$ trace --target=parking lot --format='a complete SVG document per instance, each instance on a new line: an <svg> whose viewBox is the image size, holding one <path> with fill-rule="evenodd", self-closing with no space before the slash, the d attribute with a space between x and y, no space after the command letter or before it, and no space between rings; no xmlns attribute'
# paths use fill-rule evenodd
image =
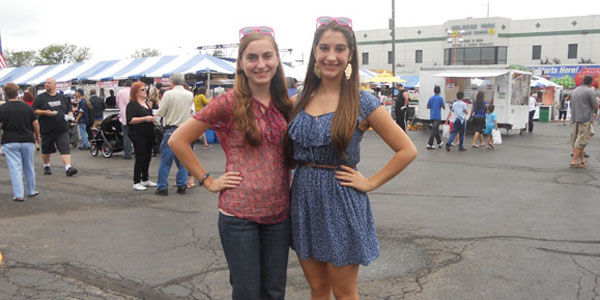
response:
<svg viewBox="0 0 600 300"><path fill-rule="evenodd" d="M589 164L587 169L570 169L569 127L537 122L534 134L511 132L494 151L470 148L472 136L465 138L466 152L425 149L429 131L409 131L419 150L419 157L404 172L370 195L382 254L371 266L361 268L359 283L360 299L600 299L600 144L595 137L588 146ZM54 175L42 176L40 156L36 155L37 186L41 194L22 203L13 202L10 181L4 158L0 158L0 251L4 257L0 269L0 299L230 299L229 277L217 230L217 195L197 187L182 196L172 192L166 197L154 195L152 190L138 192L132 191L133 160L122 160L120 152L111 158L93 157L86 151L73 150L73 162L80 172L74 177L65 177L58 155L52 157ZM393 153L374 132L369 132L362 143L360 169L367 177L386 163ZM290 252L287 299L309 299L310 292L294 253ZM206 150L197 146L195 152L210 172L218 175L224 171L224 155L219 146ZM150 168L151 180L156 179L159 158L154 158Z"/></svg>

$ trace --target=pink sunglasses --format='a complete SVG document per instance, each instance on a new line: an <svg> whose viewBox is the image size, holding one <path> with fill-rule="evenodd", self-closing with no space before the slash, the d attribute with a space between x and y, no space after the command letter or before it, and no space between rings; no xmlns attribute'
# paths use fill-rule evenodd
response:
<svg viewBox="0 0 600 300"><path fill-rule="evenodd" d="M252 26L248 27L240 28L239 33L239 38L241 39L246 36L253 32L257 32L264 35L269 35L273 37L274 37L274 32L273 28L266 26Z"/></svg>
<svg viewBox="0 0 600 300"><path fill-rule="evenodd" d="M344 17L338 17L322 16L317 18L317 22L316 26L317 30L320 26L326 25L332 22L336 22L339 25L348 27L352 29L352 21L350 18Z"/></svg>

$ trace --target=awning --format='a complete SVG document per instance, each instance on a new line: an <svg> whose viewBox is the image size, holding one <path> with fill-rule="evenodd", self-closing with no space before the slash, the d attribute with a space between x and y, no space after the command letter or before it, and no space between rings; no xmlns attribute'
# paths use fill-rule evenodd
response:
<svg viewBox="0 0 600 300"><path fill-rule="evenodd" d="M465 70L463 71L452 71L444 72L433 75L435 77L461 78L483 78L498 77L509 73L511 70L491 70L493 71L487 70Z"/></svg>
<svg viewBox="0 0 600 300"><path fill-rule="evenodd" d="M94 61L76 63L0 69L0 86L9 82L14 82L20 85L38 85L44 83L47 77L52 77L58 82L85 81L83 80L96 81L118 80L131 78L150 77L167 77L174 73L193 74L207 73L230 74L235 74L235 64L220 58L205 54L195 55L151 57L133 59Z"/></svg>
<svg viewBox="0 0 600 300"><path fill-rule="evenodd" d="M400 75L399 77L404 80L406 80L405 84L404 82L403 85L404 87L409 88L416 88L420 80L420 77L417 75Z"/></svg>

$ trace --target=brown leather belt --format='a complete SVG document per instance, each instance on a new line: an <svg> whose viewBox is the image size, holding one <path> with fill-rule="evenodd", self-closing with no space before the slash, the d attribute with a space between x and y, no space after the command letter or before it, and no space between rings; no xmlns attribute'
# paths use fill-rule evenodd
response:
<svg viewBox="0 0 600 300"><path fill-rule="evenodd" d="M316 168L327 169L336 170L341 169L339 165L325 165L309 163L301 163L300 165L305 167ZM355 169L355 166L348 166L350 167L354 169Z"/></svg>

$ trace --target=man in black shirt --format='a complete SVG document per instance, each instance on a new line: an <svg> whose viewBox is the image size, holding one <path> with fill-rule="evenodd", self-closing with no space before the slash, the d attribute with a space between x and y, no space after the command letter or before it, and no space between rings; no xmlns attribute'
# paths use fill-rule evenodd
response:
<svg viewBox="0 0 600 300"><path fill-rule="evenodd" d="M115 108L116 106L116 99L115 95L114 90L111 89L109 92L110 92L110 96L106 98L106 108Z"/></svg>
<svg viewBox="0 0 600 300"><path fill-rule="evenodd" d="M88 107L89 107L90 122L93 128L97 128L103 120L103 113L105 109L105 105L102 99L96 95L96 91L93 87L90 91L90 95Z"/></svg>
<svg viewBox="0 0 600 300"><path fill-rule="evenodd" d="M39 95L35 98L33 106L34 112L39 118L40 128L42 139L42 158L44 165L44 175L52 175L50 164L50 155L58 149L61 155L61 159L65 167L67 177L77 174L77 169L71 166L70 144L68 134L68 121L74 120L71 104L64 95L56 92L56 83L53 77L49 77L45 83L46 92Z"/></svg>
<svg viewBox="0 0 600 300"><path fill-rule="evenodd" d="M408 92L404 89L402 84L398 82L397 87L399 91L396 97L395 111L396 117L396 123L406 132L406 122L407 110L409 101Z"/></svg>

